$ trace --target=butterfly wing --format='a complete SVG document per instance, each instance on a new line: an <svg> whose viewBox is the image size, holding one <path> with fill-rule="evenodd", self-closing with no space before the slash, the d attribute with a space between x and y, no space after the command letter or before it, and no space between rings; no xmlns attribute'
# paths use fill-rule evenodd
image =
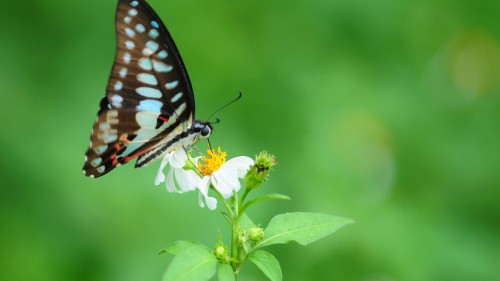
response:
<svg viewBox="0 0 500 281"><path fill-rule="evenodd" d="M190 81L179 53L168 31L158 16L144 0L119 0L116 15L117 52L105 96L101 101L96 122L93 127L90 144L83 169L85 175L92 177L102 176L121 164L125 163L170 140L191 126L194 115L194 97Z"/></svg>

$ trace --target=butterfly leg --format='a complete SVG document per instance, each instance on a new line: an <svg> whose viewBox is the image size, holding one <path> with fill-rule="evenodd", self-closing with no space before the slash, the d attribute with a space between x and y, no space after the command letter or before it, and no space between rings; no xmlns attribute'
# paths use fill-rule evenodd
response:
<svg viewBox="0 0 500 281"><path fill-rule="evenodd" d="M186 147L190 150L193 150L197 152L201 155L202 153L199 149L192 145L188 145L188 147Z"/></svg>
<svg viewBox="0 0 500 281"><path fill-rule="evenodd" d="M188 158L188 160L198 172L198 173L202 175L203 174L202 172L197 166L191 159L189 155L189 153L188 148L187 148L184 146L182 146ZM190 149L193 149L191 148L193 147L189 146Z"/></svg>

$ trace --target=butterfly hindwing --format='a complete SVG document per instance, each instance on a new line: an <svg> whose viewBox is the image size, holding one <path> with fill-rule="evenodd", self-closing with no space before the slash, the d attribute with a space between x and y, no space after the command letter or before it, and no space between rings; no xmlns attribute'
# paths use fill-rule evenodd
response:
<svg viewBox="0 0 500 281"><path fill-rule="evenodd" d="M119 0L116 15L117 52L105 96L101 102L97 119L93 127L90 146L86 154L84 172L87 176L96 177L102 176L121 164L125 163L172 139L192 124L194 116L194 98L190 81L179 53L168 31L152 8L143 0Z"/></svg>

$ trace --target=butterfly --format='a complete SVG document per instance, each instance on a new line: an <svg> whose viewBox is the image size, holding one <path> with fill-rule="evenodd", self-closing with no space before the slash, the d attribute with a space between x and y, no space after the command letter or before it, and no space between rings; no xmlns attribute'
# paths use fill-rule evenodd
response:
<svg viewBox="0 0 500 281"><path fill-rule="evenodd" d="M189 77L177 48L169 32L154 10L143 0L119 0L115 19L117 39L117 52L105 95L100 102L97 119L93 126L89 147L86 153L83 171L86 176L97 178L111 171L116 167L136 159L135 168L141 167L176 149L186 149L195 144L199 139L206 138L214 131L209 122L194 120L195 110L194 94Z"/></svg>

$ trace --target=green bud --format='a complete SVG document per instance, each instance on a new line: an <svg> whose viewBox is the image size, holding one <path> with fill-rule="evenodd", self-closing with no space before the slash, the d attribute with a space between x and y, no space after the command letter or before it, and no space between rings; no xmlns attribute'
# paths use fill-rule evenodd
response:
<svg viewBox="0 0 500 281"><path fill-rule="evenodd" d="M251 228L250 229L248 232L248 239L254 242L258 242L264 239L264 229L256 226Z"/></svg>
<svg viewBox="0 0 500 281"><path fill-rule="evenodd" d="M218 260L225 263L229 263L230 257L229 259L228 253L228 249L221 243L219 243L215 245L214 250L214 254Z"/></svg>
<svg viewBox="0 0 500 281"><path fill-rule="evenodd" d="M240 244L242 244L248 241L248 236L246 232L246 231L244 232L240 232L238 237Z"/></svg>
<svg viewBox="0 0 500 281"><path fill-rule="evenodd" d="M250 189L254 189L259 187L263 182L267 180L268 175L274 165L277 164L277 159L274 155L270 154L264 151L257 155L255 159L255 163L249 170L245 176L245 180L246 188Z"/></svg>

